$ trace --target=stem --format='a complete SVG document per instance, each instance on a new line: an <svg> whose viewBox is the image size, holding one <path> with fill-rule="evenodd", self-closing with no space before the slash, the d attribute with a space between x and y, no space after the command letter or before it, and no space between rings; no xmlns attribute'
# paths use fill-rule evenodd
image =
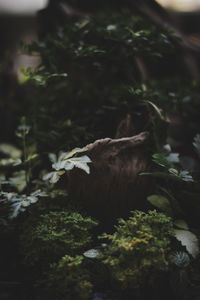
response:
<svg viewBox="0 0 200 300"><path fill-rule="evenodd" d="M25 175L26 187L28 187L29 180L29 176L28 172L29 168L29 167L30 166L25 163L27 159L26 143L26 134L24 130L23 133L23 152L24 162L23 160L25 167Z"/></svg>

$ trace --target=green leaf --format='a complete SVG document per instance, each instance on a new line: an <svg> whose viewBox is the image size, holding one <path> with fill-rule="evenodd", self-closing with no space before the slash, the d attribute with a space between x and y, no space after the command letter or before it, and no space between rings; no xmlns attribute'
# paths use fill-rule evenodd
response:
<svg viewBox="0 0 200 300"><path fill-rule="evenodd" d="M66 172L64 171L55 171L48 173L43 176L43 179L44 181L49 180L49 182L54 184L55 183L59 181L61 175L62 175Z"/></svg>
<svg viewBox="0 0 200 300"><path fill-rule="evenodd" d="M176 178L183 181L188 182L194 182L193 178L192 177L187 170L179 171L173 168L171 168L168 170L170 174L174 176Z"/></svg>
<svg viewBox="0 0 200 300"><path fill-rule="evenodd" d="M55 163L57 161L57 157L56 154L52 153L49 153L49 158L52 163Z"/></svg>
<svg viewBox="0 0 200 300"><path fill-rule="evenodd" d="M151 105L154 109L160 118L161 120L165 120L163 115L162 114L160 109L152 102L148 100L145 101L145 102Z"/></svg>
<svg viewBox="0 0 200 300"><path fill-rule="evenodd" d="M28 156L25 162L29 162L29 161L33 160L38 157L38 154L34 153L36 154L32 154L28 155Z"/></svg>
<svg viewBox="0 0 200 300"><path fill-rule="evenodd" d="M18 192L22 192L25 188L27 184L26 181L26 174L25 170L20 170L22 171L14 172L11 178L9 178L9 184L15 187L16 189L17 187Z"/></svg>
<svg viewBox="0 0 200 300"><path fill-rule="evenodd" d="M92 162L90 158L89 157L85 155L86 156L71 158L67 161L68 165L65 166L65 170L71 170L71 165L72 163L73 167L75 167L79 168L83 170L88 174L90 173L90 169L88 165L87 164Z"/></svg>
<svg viewBox="0 0 200 300"><path fill-rule="evenodd" d="M75 167L79 168L83 170L88 174L90 173L90 169L88 165L86 164L91 163L91 159L87 156L86 155L79 157L71 157L75 155L75 154L87 151L87 148L86 147L82 148L76 148L69 152L65 153L66 152L61 152L59 155L57 162L55 154L49 154L50 159L53 163L54 162L51 167L57 171L64 169L68 171L73 169Z"/></svg>
<svg viewBox="0 0 200 300"><path fill-rule="evenodd" d="M187 223L183 220L175 220L174 223L175 226L180 229L188 230L189 228Z"/></svg>
<svg viewBox="0 0 200 300"><path fill-rule="evenodd" d="M0 166L16 166L21 164L22 162L23 161L19 158L14 159L12 158L4 158L0 160Z"/></svg>
<svg viewBox="0 0 200 300"><path fill-rule="evenodd" d="M17 159L21 157L22 155L22 151L17 148L14 146L10 144L9 144L4 143L0 144L0 152L8 156L13 159Z"/></svg>
<svg viewBox="0 0 200 300"><path fill-rule="evenodd" d="M159 165L163 167L170 168L173 166L171 162L162 154L161 153L157 153L152 155L153 159L154 162Z"/></svg>
<svg viewBox="0 0 200 300"><path fill-rule="evenodd" d="M64 161L59 161L53 164L52 163L52 168L58 171L59 170L63 169L70 170L75 166L71 163L70 162L69 160L62 160Z"/></svg>
<svg viewBox="0 0 200 300"><path fill-rule="evenodd" d="M160 195L154 195L156 194L149 196L148 195L147 199L149 202L157 208L171 216L173 216L173 211L169 200L165 197Z"/></svg>
<svg viewBox="0 0 200 300"><path fill-rule="evenodd" d="M78 153L84 152L88 150L87 147L83 147L85 148L75 148L69 152L66 153L62 152L61 153L59 156L58 160L65 160L72 157L73 156Z"/></svg>

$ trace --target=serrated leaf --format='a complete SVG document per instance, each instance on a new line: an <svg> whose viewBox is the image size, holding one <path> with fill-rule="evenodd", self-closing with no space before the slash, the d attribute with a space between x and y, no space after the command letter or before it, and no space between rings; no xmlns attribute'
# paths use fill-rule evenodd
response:
<svg viewBox="0 0 200 300"><path fill-rule="evenodd" d="M60 160L65 160L72 157L73 156L78 153L84 152L88 150L87 147L83 147L85 148L75 148L69 152L63 153L60 155L59 156L59 160L62 159Z"/></svg>
<svg viewBox="0 0 200 300"><path fill-rule="evenodd" d="M174 229L174 234L177 240L181 242L182 245L186 247L186 251L187 250L189 254L191 254L194 259L199 253L199 243L198 239L195 234L187 230L184 230Z"/></svg>
<svg viewBox="0 0 200 300"><path fill-rule="evenodd" d="M160 153L155 153L157 154L153 154L152 157L154 162L163 167L170 168L172 167L172 165L164 155Z"/></svg>
<svg viewBox="0 0 200 300"><path fill-rule="evenodd" d="M150 195L152 196L148 196L147 199L151 204L157 208L158 208L162 211L167 213L169 215L173 215L173 211L169 200L165 197L160 195Z"/></svg>
<svg viewBox="0 0 200 300"><path fill-rule="evenodd" d="M81 157L79 157L69 158L65 160L62 160L57 162L52 165L53 168L58 171L59 170L63 169L67 170L71 170L75 167L79 168L83 170L87 173L89 174L90 170L88 165L87 164L87 163L91 163L91 161L89 157L85 155Z"/></svg>
<svg viewBox="0 0 200 300"><path fill-rule="evenodd" d="M87 163L91 163L91 161L89 157L85 155L86 156L78 157L77 157L69 159L70 162L74 164L74 168L75 167L79 168L83 170L88 174L90 173L90 169L88 165L87 164Z"/></svg>
<svg viewBox="0 0 200 300"><path fill-rule="evenodd" d="M51 182L49 183L54 183L59 182L57 181L61 178L59 177L65 173L65 171L56 171L48 173L43 176L43 180L46 180L44 181L48 180Z"/></svg>
<svg viewBox="0 0 200 300"><path fill-rule="evenodd" d="M52 168L58 171L58 170L65 169L66 165L67 165L67 161L63 160L62 161L58 161L58 162L52 164ZM71 166L71 170L73 167L73 163ZM67 168L70 169L70 166Z"/></svg>

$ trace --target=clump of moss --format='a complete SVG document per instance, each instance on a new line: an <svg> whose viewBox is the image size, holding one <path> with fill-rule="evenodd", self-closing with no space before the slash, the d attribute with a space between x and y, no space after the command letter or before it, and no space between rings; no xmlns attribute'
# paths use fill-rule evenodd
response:
<svg viewBox="0 0 200 300"><path fill-rule="evenodd" d="M73 257L68 255L66 255L61 258L59 262L52 264L50 270L46 275L45 279L42 283L47 288L53 288L55 293L54 300L60 299L67 300L75 299L86 300L90 298L92 292L93 286L91 279L91 274L85 266L84 257L79 255Z"/></svg>
<svg viewBox="0 0 200 300"><path fill-rule="evenodd" d="M24 229L20 237L21 243L21 250L24 262L26 265L33 266L40 264L40 266L48 267L50 263L57 262L60 258L66 254L71 255L82 253L90 244L92 241L91 229L98 224L89 217L85 217L80 214L81 213L64 210L62 211L52 211L41 216L35 220L28 220L26 224L24 224Z"/></svg>
<svg viewBox="0 0 200 300"><path fill-rule="evenodd" d="M168 265L167 256L170 246L173 226L170 218L166 217L164 214L153 211L149 211L149 214L139 211L134 211L128 220L119 219L119 223L116 227L116 231L112 234L104 234L103 237L108 239L109 243L105 249L103 262L109 269L112 280L114 284L122 289L140 289L144 286L151 286L159 276L161 271L168 271Z"/></svg>

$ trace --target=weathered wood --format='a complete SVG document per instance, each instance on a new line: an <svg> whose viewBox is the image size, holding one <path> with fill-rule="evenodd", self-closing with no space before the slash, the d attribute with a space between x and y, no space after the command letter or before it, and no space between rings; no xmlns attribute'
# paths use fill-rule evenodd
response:
<svg viewBox="0 0 200 300"><path fill-rule="evenodd" d="M69 186L68 188L70 197L75 201L79 201L89 214L103 222L105 226L116 222L116 218L128 216L130 210L137 209L143 209L147 206L146 197L151 187L149 180L144 176L139 176L139 174L149 168L151 159L147 153L147 144L149 133L147 132L140 132L142 133L130 137L114 138L115 139L107 138L96 140L94 143L87 145L88 150L87 155L92 159L91 169L91 173L88 175L82 171L77 169L69 173ZM117 134L119 134L119 126L118 128ZM129 118L125 117L130 122Z"/></svg>

